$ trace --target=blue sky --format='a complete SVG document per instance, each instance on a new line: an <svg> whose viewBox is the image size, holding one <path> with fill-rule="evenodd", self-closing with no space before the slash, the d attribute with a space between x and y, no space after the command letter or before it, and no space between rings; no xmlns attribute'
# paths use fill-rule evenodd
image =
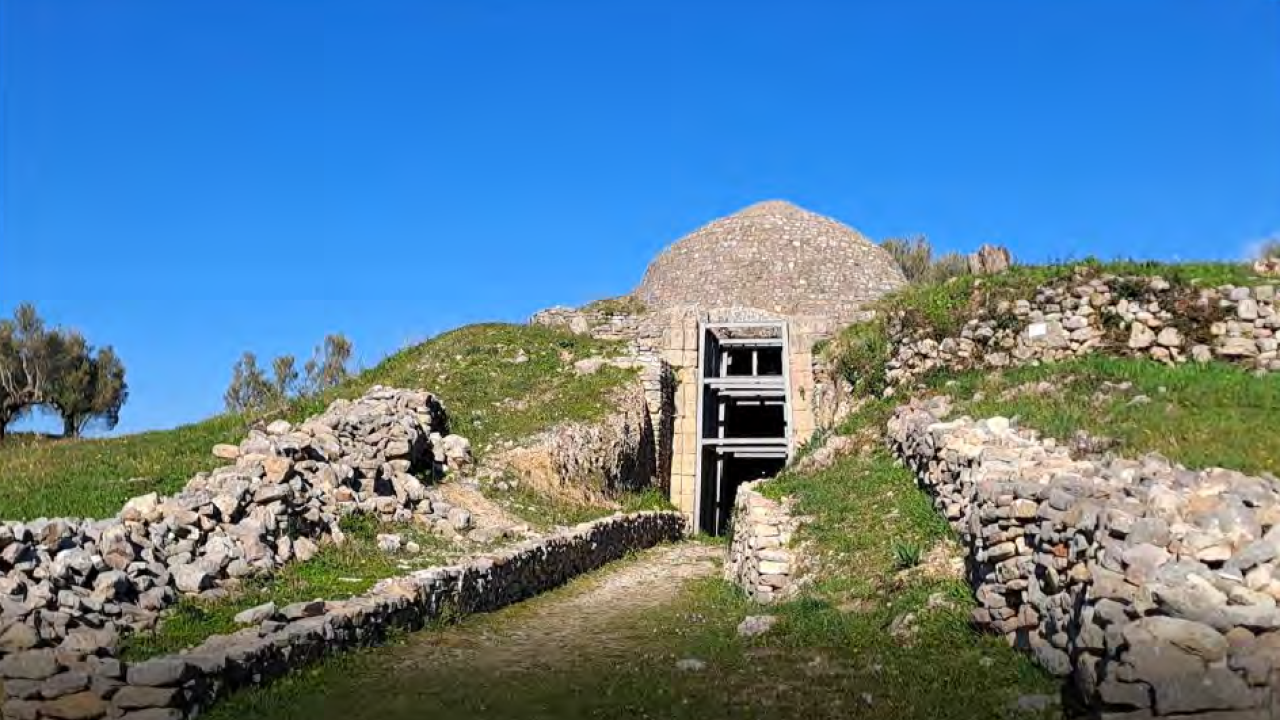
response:
<svg viewBox="0 0 1280 720"><path fill-rule="evenodd" d="M1280 3L1261 0L1053 0L852 2L496 1L491 2L14 0L0 4L3 94L0 313L28 299L53 323L81 328L93 342L113 344L127 364L132 393L120 431L171 426L217 413L232 364L242 351L305 356L327 331L346 332L366 365L414 340L475 320L522 320L538 308L620 294L632 288L656 251L705 222L759 200L781 197L843 220L875 238L921 231L946 250L999 241L1028 261L1084 255L1199 258L1239 258L1249 243L1280 229Z"/></svg>

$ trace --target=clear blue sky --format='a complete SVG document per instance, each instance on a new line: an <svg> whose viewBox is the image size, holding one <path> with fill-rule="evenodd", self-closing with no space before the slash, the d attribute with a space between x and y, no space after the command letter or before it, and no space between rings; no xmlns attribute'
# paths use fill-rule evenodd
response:
<svg viewBox="0 0 1280 720"><path fill-rule="evenodd" d="M969 249L985 240L1006 243L1023 261L1094 254L1165 258L1235 258L1253 241L1280 229L1280 3L1265 0L684 2L192 0L4 0L2 7L3 159L0 314L29 299L54 323L81 328L93 342L114 344L127 364L132 392L121 431L170 426L216 413L234 361L242 351L305 356L327 331L346 332L367 365L404 344L465 323L493 319L520 321L542 306L579 303L629 291L659 248L703 223L758 200L780 197L839 218L875 238L923 231L944 249Z"/></svg>

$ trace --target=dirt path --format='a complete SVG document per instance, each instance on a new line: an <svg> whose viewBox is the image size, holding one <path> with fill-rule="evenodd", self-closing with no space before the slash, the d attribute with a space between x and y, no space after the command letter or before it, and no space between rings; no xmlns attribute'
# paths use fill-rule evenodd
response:
<svg viewBox="0 0 1280 720"><path fill-rule="evenodd" d="M487 623L473 623L450 628L423 638L399 658L401 665L421 673L424 667L472 668L479 672L494 670L528 670L559 665L568 659L589 655L595 663L630 654L635 646L624 630L638 613L664 606L677 597L687 582L716 573L724 549L690 542L655 548L604 570L583 582L582 586L503 611Z"/></svg>

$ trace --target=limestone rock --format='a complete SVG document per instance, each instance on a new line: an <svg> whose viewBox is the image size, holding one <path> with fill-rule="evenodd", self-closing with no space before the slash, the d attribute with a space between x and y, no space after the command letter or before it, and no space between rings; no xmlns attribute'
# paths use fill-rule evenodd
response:
<svg viewBox="0 0 1280 720"><path fill-rule="evenodd" d="M748 637L752 637L766 633L777 623L777 617L772 615L747 616L737 627L737 632L739 636Z"/></svg>
<svg viewBox="0 0 1280 720"><path fill-rule="evenodd" d="M276 613L276 604L273 602L268 602L263 604L250 608L239 613L234 617L234 622L241 625L255 625L271 618Z"/></svg>

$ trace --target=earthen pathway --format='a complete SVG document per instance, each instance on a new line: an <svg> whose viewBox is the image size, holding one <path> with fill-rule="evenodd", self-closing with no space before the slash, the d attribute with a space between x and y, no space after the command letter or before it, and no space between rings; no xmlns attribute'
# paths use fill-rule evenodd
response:
<svg viewBox="0 0 1280 720"><path fill-rule="evenodd" d="M594 664L626 660L634 651L634 640L622 632L639 613L669 605L689 581L717 573L724 549L692 542L655 548L609 567L581 581L578 587L544 598L538 598L492 616L492 622L469 623L424 636L399 658L401 666L419 673L430 667L457 669L465 667L480 672L530 670L561 665L567 660L589 656Z"/></svg>

